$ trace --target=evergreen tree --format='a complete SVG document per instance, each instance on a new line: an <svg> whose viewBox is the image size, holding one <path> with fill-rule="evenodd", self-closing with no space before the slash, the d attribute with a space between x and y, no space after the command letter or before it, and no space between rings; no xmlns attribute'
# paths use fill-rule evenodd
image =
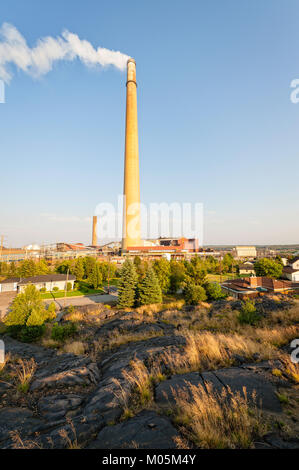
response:
<svg viewBox="0 0 299 470"><path fill-rule="evenodd" d="M82 281L85 273L84 266L84 264L82 258L78 258L78 259L75 264L74 274L75 274L77 282L78 281Z"/></svg>
<svg viewBox="0 0 299 470"><path fill-rule="evenodd" d="M130 259L126 259L121 269L120 273L120 277L118 285L118 306L122 308L132 307L135 303L135 299L137 279L137 275L135 267L133 263Z"/></svg>
<svg viewBox="0 0 299 470"><path fill-rule="evenodd" d="M163 291L167 292L169 288L170 284L170 263L167 259L163 258L160 259L153 262L153 268L157 277L162 291Z"/></svg>
<svg viewBox="0 0 299 470"><path fill-rule="evenodd" d="M145 305L157 303L162 303L162 293L160 285L157 277L154 270L150 266L146 272L144 277L138 287L138 300L141 305Z"/></svg>
<svg viewBox="0 0 299 470"><path fill-rule="evenodd" d="M92 269L92 270L88 279L89 279L89 284L95 289L96 289L102 285L102 273L100 267L98 263L96 263Z"/></svg>
<svg viewBox="0 0 299 470"><path fill-rule="evenodd" d="M89 279L92 272L96 264L96 260L95 258L90 256L86 256L84 259L84 264L85 276L88 280Z"/></svg>

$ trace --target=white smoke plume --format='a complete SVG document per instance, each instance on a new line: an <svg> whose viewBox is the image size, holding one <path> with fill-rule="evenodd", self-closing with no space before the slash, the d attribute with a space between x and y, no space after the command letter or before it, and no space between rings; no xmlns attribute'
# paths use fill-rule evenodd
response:
<svg viewBox="0 0 299 470"><path fill-rule="evenodd" d="M55 38L49 36L39 39L35 47L30 48L25 39L17 29L12 24L4 23L0 28L0 78L7 83L12 79L12 73L8 65L13 64L26 73L34 77L38 77L47 73L52 69L54 61L72 61L77 58L82 61L85 65L90 66L100 65L104 67L112 65L122 70L126 67L126 63L129 57L121 52L107 49L100 47L96 49L86 40L82 40L76 35L66 30L59 36Z"/></svg>

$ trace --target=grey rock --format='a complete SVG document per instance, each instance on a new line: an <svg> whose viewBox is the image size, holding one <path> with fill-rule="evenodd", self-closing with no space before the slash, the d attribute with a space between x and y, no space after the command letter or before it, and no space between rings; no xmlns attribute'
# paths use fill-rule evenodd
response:
<svg viewBox="0 0 299 470"><path fill-rule="evenodd" d="M133 418L114 426L110 426L106 427L99 432L96 440L89 444L88 448L93 449L128 449L132 448L149 449L172 449L176 448L174 438L178 436L178 433L169 420L156 414L154 411L144 411Z"/></svg>
<svg viewBox="0 0 299 470"><path fill-rule="evenodd" d="M34 433L39 431L43 425L43 422L38 419L34 417L33 412L28 409L23 408L11 407L7 407L0 410L0 441L8 440L7 439L10 433L16 431L22 436L27 435L31 435Z"/></svg>
<svg viewBox="0 0 299 470"><path fill-rule="evenodd" d="M48 421L53 421L58 420L62 418L66 415L69 416L70 412L78 410L79 406L82 404L83 398L78 395L72 394L65 395L61 394L61 395L56 394L56 395L47 396L40 399L38 403L38 410L40 414Z"/></svg>
<svg viewBox="0 0 299 470"><path fill-rule="evenodd" d="M224 385L232 390L232 392L239 392L243 395L243 387L246 387L247 394L249 399L251 398L254 391L256 392L256 405L268 410L275 412L281 412L282 410L281 405L277 397L275 388L271 382L262 374L255 373L254 371L248 370L241 368L230 368L228 369L224 369L218 370L212 373L220 380L220 382Z"/></svg>
<svg viewBox="0 0 299 470"><path fill-rule="evenodd" d="M268 433L268 434L264 436L264 440L273 447L281 449L299 449L299 439L294 439L286 441L281 438L278 433Z"/></svg>
<svg viewBox="0 0 299 470"><path fill-rule="evenodd" d="M196 372L184 374L174 376L170 379L162 382L156 387L155 400L158 405L168 405L173 406L176 402L175 396L179 393L185 393L189 399L191 399L190 384L195 386L204 385L202 378L200 374Z"/></svg>

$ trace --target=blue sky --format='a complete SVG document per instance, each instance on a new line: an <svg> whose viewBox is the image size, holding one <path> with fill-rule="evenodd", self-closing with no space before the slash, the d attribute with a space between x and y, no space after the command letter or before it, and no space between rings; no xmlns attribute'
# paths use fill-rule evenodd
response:
<svg viewBox="0 0 299 470"><path fill-rule="evenodd" d="M9 22L17 28L32 47L40 37L60 35L65 28L97 46L118 50L135 58L137 65L141 185L142 202L202 202L204 206L204 244L252 244L299 243L299 215L298 200L299 150L298 146L299 106L290 101L290 82L299 76L299 5L297 0L126 0L59 0L3 0L1 4L0 23ZM37 80L11 66L14 76L6 89L6 104L0 104L1 140L1 210L0 233L6 235L6 245L13 246L34 242L75 241L90 242L91 229L89 220L99 202L116 202L118 194L122 194L125 114L125 74L114 67L89 68L76 61L55 63L52 71Z"/></svg>

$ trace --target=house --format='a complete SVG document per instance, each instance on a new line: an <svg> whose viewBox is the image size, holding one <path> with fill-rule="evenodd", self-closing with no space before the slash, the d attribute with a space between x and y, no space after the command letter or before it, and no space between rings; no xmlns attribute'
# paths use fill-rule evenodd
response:
<svg viewBox="0 0 299 470"><path fill-rule="evenodd" d="M297 291L299 291L299 282L294 282L274 279L266 277L247 277L245 278L235 279L231 279L224 282L221 286L224 292L228 293L231 296L238 299L242 299L252 297L257 297L261 295L266 293L270 294L277 293L287 293Z"/></svg>
<svg viewBox="0 0 299 470"><path fill-rule="evenodd" d="M52 291L54 287L59 289L57 290L65 290L68 282L71 284L71 288L73 289L76 278L74 275L56 274L49 274L47 275L41 275L24 278L10 278L0 282L0 292L8 292L12 291L23 292L25 288L29 285L34 285L38 290L42 289L46 289L46 291Z"/></svg>
<svg viewBox="0 0 299 470"><path fill-rule="evenodd" d="M240 275L244 275L255 276L255 271L253 263L247 261L240 265L239 266L239 273Z"/></svg>
<svg viewBox="0 0 299 470"><path fill-rule="evenodd" d="M292 260L288 265L283 267L283 271L282 275L284 278L289 280L293 282L298 282L299 280L299 257L296 258Z"/></svg>

